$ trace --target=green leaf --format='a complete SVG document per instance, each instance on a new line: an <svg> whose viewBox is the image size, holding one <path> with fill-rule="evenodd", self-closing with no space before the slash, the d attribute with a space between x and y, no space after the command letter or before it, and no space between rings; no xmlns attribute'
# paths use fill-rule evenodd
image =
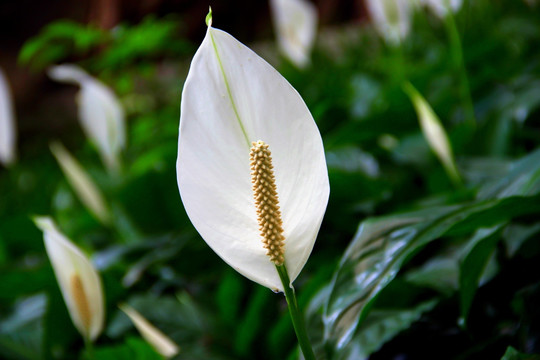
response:
<svg viewBox="0 0 540 360"><path fill-rule="evenodd" d="M47 311L44 320L44 341L46 354L50 356L52 351L63 352L67 352L71 345L82 340L80 335L74 326L69 314L64 300L57 284L53 284L47 289L48 291Z"/></svg>
<svg viewBox="0 0 540 360"><path fill-rule="evenodd" d="M449 254L438 255L433 257L420 267L409 271L406 275L406 280L411 283L420 286L431 288L439 292L444 295L449 296L458 289L459 266L456 251Z"/></svg>
<svg viewBox="0 0 540 360"><path fill-rule="evenodd" d="M361 224L355 237L347 249L332 283L332 291L325 310L325 326L326 338L330 338L335 345L344 346L350 341L359 322L366 316L372 302L380 291L396 276L401 266L407 258L426 244L440 236L456 222L470 212L477 209L473 206L469 209L458 206L441 207L385 217L368 219Z"/></svg>
<svg viewBox="0 0 540 360"><path fill-rule="evenodd" d="M27 41L23 46L19 54L19 62L23 64L30 64L39 69L61 60L66 57L75 53L83 53L88 51L92 48L101 44L107 39L106 35L101 29L92 26L88 26L71 21L59 20L48 25L36 36Z"/></svg>
<svg viewBox="0 0 540 360"><path fill-rule="evenodd" d="M511 346L509 346L501 360L538 360L540 359L540 355L527 354L518 352L516 349Z"/></svg>
<svg viewBox="0 0 540 360"><path fill-rule="evenodd" d="M464 321L466 321L476 290L480 282L481 277L495 248L497 242L500 238L500 233L505 224L501 224L490 228L479 229L469 241L467 244L467 249L464 251L465 255L461 263L460 268L459 280L460 284L460 298L461 316Z"/></svg>
<svg viewBox="0 0 540 360"><path fill-rule="evenodd" d="M540 212L540 202L538 197L523 197L537 192L540 188L540 150L516 162L507 176L488 184L480 189L479 200L468 204L427 208L413 212L368 219L361 223L357 233L343 256L331 285L332 289L325 310L324 320L326 340L335 346L342 347L348 344L359 323L365 319L376 297L395 277L403 265L416 253L427 244L443 236L466 235L482 227L490 227L505 223L513 217Z"/></svg>
<svg viewBox="0 0 540 360"><path fill-rule="evenodd" d="M194 343L200 341L208 332L208 320L206 315L193 301L187 294L183 293L176 298L170 296L140 295L134 296L128 300L128 304L138 311L151 323L158 328L182 348L184 343ZM126 332L133 329L131 321L122 313L118 310L116 315L112 320L106 330L107 335L114 338L118 338Z"/></svg>
<svg viewBox="0 0 540 360"><path fill-rule="evenodd" d="M0 276L0 300L16 299L20 296L31 294L41 290L46 286L56 286L56 281L48 262L45 266L37 269L18 268L12 269L2 269Z"/></svg>
<svg viewBox="0 0 540 360"><path fill-rule="evenodd" d="M513 163L510 167L509 173L505 176L497 180L488 183L479 190L478 199L502 198L517 195L527 195L539 193L540 188L540 149L533 152L527 156Z"/></svg>
<svg viewBox="0 0 540 360"><path fill-rule="evenodd" d="M271 303L274 294L264 287L256 286L245 311L243 318L239 319L234 345L237 352L244 356L248 355L251 348L263 329L264 324L267 319L264 317L269 313L264 309L268 309Z"/></svg>
<svg viewBox="0 0 540 360"><path fill-rule="evenodd" d="M80 358L81 360L92 359L92 358L102 360L161 360L164 358L156 352L147 342L142 339L133 337L128 337L124 344L96 348L95 347L93 357L85 351Z"/></svg>
<svg viewBox="0 0 540 360"><path fill-rule="evenodd" d="M504 242L506 246L508 256L513 257L520 249L523 244L534 235L540 231L540 223L534 223L536 224L528 225L510 224L505 230L503 236Z"/></svg>
<svg viewBox="0 0 540 360"><path fill-rule="evenodd" d="M0 322L0 354L7 359L41 359L43 356L42 352L43 330L43 320L47 300L44 294L40 294L28 298L20 299L17 303L14 310L9 316Z"/></svg>
<svg viewBox="0 0 540 360"><path fill-rule="evenodd" d="M106 49L98 60L96 67L106 70L116 69L119 70L134 63L138 60L147 59L158 56L185 51L187 47L183 40L176 38L180 22L172 18L167 18L157 19L151 15L146 17L138 24L134 26L119 25L112 34L113 40L113 44Z"/></svg>
<svg viewBox="0 0 540 360"><path fill-rule="evenodd" d="M432 309L439 301L434 299L419 304L413 308L407 309L396 309L374 310L367 317L363 323L361 328L354 336L349 346L336 354L331 358L337 360L354 360L367 358L371 354L379 349L385 343L407 328L413 323L418 320L423 313Z"/></svg>
<svg viewBox="0 0 540 360"><path fill-rule="evenodd" d="M242 298L245 292L245 282L233 271L228 268L222 279L219 286L216 297L216 304L222 320L229 325L234 327L238 318Z"/></svg>

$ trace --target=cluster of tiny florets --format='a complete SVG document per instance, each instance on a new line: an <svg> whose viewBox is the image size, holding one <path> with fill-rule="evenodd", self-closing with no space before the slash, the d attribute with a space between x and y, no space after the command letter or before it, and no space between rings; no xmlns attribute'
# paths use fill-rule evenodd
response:
<svg viewBox="0 0 540 360"><path fill-rule="evenodd" d="M260 233L262 237L264 246L271 261L278 265L282 265L284 261L284 240L281 213L279 209L277 192L276 188L271 156L268 144L260 140L252 143L252 147L250 152L251 168L251 173L255 203L258 219Z"/></svg>
<svg viewBox="0 0 540 360"><path fill-rule="evenodd" d="M82 324L85 329L89 329L91 321L92 316L90 308L82 282L81 277L77 274L73 274L70 279L71 290L73 298L82 322Z"/></svg>

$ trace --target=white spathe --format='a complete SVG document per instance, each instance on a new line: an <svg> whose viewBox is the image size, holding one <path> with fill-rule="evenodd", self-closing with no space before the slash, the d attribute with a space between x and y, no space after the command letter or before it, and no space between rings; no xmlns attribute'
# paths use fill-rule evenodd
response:
<svg viewBox="0 0 540 360"><path fill-rule="evenodd" d="M60 166L67 180L81 201L94 216L102 223L106 225L110 223L110 214L105 202L104 198L99 189L88 174L80 164L68 151L61 143L54 142L50 144L50 149Z"/></svg>
<svg viewBox="0 0 540 360"><path fill-rule="evenodd" d="M126 140L125 117L124 111L119 101L113 91L101 82L88 74L78 66L69 64L64 64L49 68L48 75L53 79L60 82L70 83L80 86L80 91L77 96L79 119L82 127L86 135L97 148L104 163L109 170L117 170L119 166L119 158L121 150L125 147Z"/></svg>
<svg viewBox="0 0 540 360"><path fill-rule="evenodd" d="M126 304L121 304L120 308L131 320L144 339L160 354L166 358L170 358L176 355L180 350L178 346L168 337L155 327L138 312L130 306Z"/></svg>
<svg viewBox="0 0 540 360"><path fill-rule="evenodd" d="M266 254L259 232L251 182L249 153L252 141L262 140L267 143L272 154L277 190L282 213L285 242L285 264L292 282L298 275L309 257L324 215L329 195L329 182L321 135L308 109L299 94L279 73L260 57L227 33L209 26L203 42L193 58L182 96L177 168L177 176L180 193L189 218L208 245L227 263L248 278L274 290L284 290L274 264Z"/></svg>
<svg viewBox="0 0 540 360"><path fill-rule="evenodd" d="M310 62L310 54L315 40L318 20L317 11L314 5L306 0L271 0L270 5L275 30L277 38L278 46L284 55L300 68L307 66Z"/></svg>
<svg viewBox="0 0 540 360"><path fill-rule="evenodd" d="M404 83L404 89L413 104L418 117L421 129L425 138L432 150L439 159L451 179L457 183L461 183L461 179L455 161L451 145L445 130L440 120L432 108L422 95L417 91L411 83Z"/></svg>
<svg viewBox="0 0 540 360"><path fill-rule="evenodd" d="M12 98L8 82L1 68L0 71L0 162L6 166L8 166L14 163L16 159L16 138L15 119Z"/></svg>
<svg viewBox="0 0 540 360"><path fill-rule="evenodd" d="M409 0L366 0L365 3L370 14L375 27L379 33L389 44L394 46L398 45L406 38L410 31L412 18L412 12L414 3Z"/></svg>
<svg viewBox="0 0 540 360"><path fill-rule="evenodd" d="M420 0L420 3L428 7L434 13L441 18L445 18L448 13L448 8L454 13L458 12L463 4L463 0Z"/></svg>
<svg viewBox="0 0 540 360"><path fill-rule="evenodd" d="M71 318L75 326L82 336L92 341L96 339L103 329L104 319L104 298L101 281L94 267L80 249L76 246L60 232L53 220L49 217L36 217L34 221L37 227L43 231L45 247ZM84 290L74 289L74 282L78 278L76 282ZM81 310L81 303L87 308L84 314ZM84 298L77 298L84 294Z"/></svg>

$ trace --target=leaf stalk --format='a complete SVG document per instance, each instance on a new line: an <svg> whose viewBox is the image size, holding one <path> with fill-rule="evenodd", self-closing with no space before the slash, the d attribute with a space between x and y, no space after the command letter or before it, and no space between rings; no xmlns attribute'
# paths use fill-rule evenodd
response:
<svg viewBox="0 0 540 360"><path fill-rule="evenodd" d="M299 308L294 289L290 281L285 265L275 265L283 285L285 295L294 329L302 352L304 356L305 360L316 360L316 358L307 334L304 318Z"/></svg>

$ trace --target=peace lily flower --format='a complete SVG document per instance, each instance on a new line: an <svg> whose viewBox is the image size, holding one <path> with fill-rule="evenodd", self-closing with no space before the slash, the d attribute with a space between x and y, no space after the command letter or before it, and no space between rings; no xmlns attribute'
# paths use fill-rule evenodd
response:
<svg viewBox="0 0 540 360"><path fill-rule="evenodd" d="M15 125L14 114L11 95L9 88L9 85L2 70L0 68L0 162L7 166L11 165L16 159L16 142Z"/></svg>
<svg viewBox="0 0 540 360"><path fill-rule="evenodd" d="M63 172L71 186L82 202L97 219L105 225L110 223L110 215L102 195L98 188L87 173L80 164L68 151L61 143L55 142L50 144L50 149L58 162Z"/></svg>
<svg viewBox="0 0 540 360"><path fill-rule="evenodd" d="M80 249L76 246L60 232L52 219L48 217L36 217L34 221L37 227L43 231L45 247L50 260L71 318L76 328L87 341L94 341L102 331L104 320L104 296L100 279L94 267Z"/></svg>
<svg viewBox="0 0 540 360"><path fill-rule="evenodd" d="M168 337L150 323L138 312L127 304L121 304L120 308L131 320L144 339L160 354L166 358L170 358L176 355L180 350L178 346Z"/></svg>
<svg viewBox="0 0 540 360"><path fill-rule="evenodd" d="M429 145L441 162L451 180L456 184L461 184L461 179L455 161L451 145L443 126L440 120L424 97L413 87L413 85L407 82L403 85L404 90L410 98L417 113L422 131Z"/></svg>
<svg viewBox="0 0 540 360"><path fill-rule="evenodd" d="M209 13L207 33L192 62L182 95L177 167L177 177L180 194L189 218L208 245L227 263L248 278L275 291L284 291L276 265L284 265L289 274L291 284L301 271L311 252L328 202L329 184L322 140L311 114L297 91L274 69L254 52L225 32L211 27L211 15Z"/></svg>
<svg viewBox="0 0 540 360"><path fill-rule="evenodd" d="M426 6L432 10L439 18L445 18L448 13L448 9L455 13L462 7L463 0L420 0L420 3Z"/></svg>
<svg viewBox="0 0 540 360"><path fill-rule="evenodd" d="M407 36L411 28L412 4L410 0L366 0L365 3L370 14L375 27L380 34L391 45L399 45Z"/></svg>
<svg viewBox="0 0 540 360"><path fill-rule="evenodd" d="M104 163L108 169L114 171L118 169L119 165L119 156L121 151L125 146L126 138L125 131L125 117L123 109L119 101L111 89L96 79L87 74L84 70L75 65L64 64L52 67L48 72L49 76L56 81L74 84L80 86L80 91L78 95L79 120L83 129L90 141L94 143Z"/></svg>
<svg viewBox="0 0 540 360"><path fill-rule="evenodd" d="M277 37L278 45L285 56L291 60L295 65L301 68L305 67L310 61L310 53L315 39L317 24L317 11L313 4L305 0L271 0L270 4L273 17L273 22Z"/></svg>

